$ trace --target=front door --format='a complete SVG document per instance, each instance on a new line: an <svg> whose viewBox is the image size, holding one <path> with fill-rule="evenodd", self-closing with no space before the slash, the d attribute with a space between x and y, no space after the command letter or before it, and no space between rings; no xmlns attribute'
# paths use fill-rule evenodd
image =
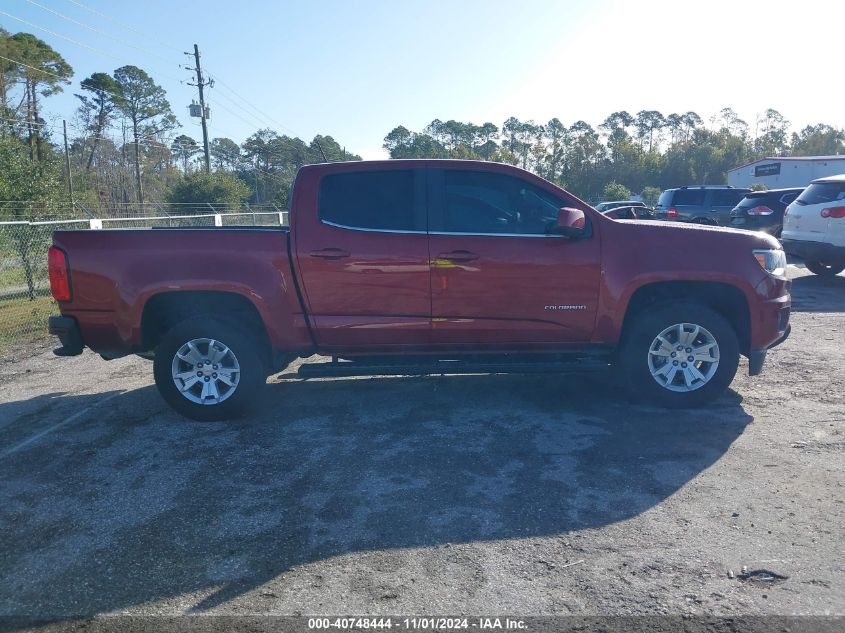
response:
<svg viewBox="0 0 845 633"><path fill-rule="evenodd" d="M538 179L532 181L497 168L489 170L448 168L429 170L431 280L432 292L432 343L443 346L467 347L552 349L587 342L594 330L600 283L600 241L594 226L591 236L576 240L546 233L548 225L556 221L559 209L570 204L565 193Z"/></svg>
<svg viewBox="0 0 845 633"><path fill-rule="evenodd" d="M296 205L294 245L304 297L318 344L325 349L348 350L399 346L425 346L430 340L430 276L426 229L425 171L397 164L369 171L355 166L321 176L318 181L299 184L308 191L304 199L317 201L317 210Z"/></svg>

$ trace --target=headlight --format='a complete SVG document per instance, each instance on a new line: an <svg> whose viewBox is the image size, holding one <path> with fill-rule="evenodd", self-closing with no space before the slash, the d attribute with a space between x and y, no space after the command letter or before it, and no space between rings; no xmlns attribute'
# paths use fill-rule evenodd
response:
<svg viewBox="0 0 845 633"><path fill-rule="evenodd" d="M787 264L785 252L783 250L765 249L753 250L753 255L762 268L774 276L785 277Z"/></svg>

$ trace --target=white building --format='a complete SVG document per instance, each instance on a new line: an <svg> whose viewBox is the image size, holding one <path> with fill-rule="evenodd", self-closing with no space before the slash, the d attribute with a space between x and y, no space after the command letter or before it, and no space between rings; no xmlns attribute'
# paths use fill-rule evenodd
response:
<svg viewBox="0 0 845 633"><path fill-rule="evenodd" d="M807 186L813 179L845 173L845 156L832 156L784 157L769 157L751 162L734 168L728 171L728 184L735 187L749 187L755 184L761 184L770 189Z"/></svg>

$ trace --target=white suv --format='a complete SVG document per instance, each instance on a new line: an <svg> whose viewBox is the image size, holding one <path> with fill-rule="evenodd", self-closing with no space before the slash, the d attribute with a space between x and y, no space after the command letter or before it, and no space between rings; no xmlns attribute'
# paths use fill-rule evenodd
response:
<svg viewBox="0 0 845 633"><path fill-rule="evenodd" d="M785 251L803 259L808 269L818 275L833 276L845 269L845 174L815 179L785 210L781 240Z"/></svg>

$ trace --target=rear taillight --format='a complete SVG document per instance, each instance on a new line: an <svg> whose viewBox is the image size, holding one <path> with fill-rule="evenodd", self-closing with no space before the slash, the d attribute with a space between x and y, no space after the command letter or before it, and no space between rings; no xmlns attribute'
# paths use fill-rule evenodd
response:
<svg viewBox="0 0 845 633"><path fill-rule="evenodd" d="M831 218L838 219L845 218L845 206L838 206L836 207L825 208L821 210L821 217L826 218Z"/></svg>
<svg viewBox="0 0 845 633"><path fill-rule="evenodd" d="M785 209L784 210L784 216L788 215L790 208L791 205L787 205Z"/></svg>
<svg viewBox="0 0 845 633"><path fill-rule="evenodd" d="M764 205L760 205L753 208L747 209L747 215L761 216L770 215L774 212L772 209Z"/></svg>
<svg viewBox="0 0 845 633"><path fill-rule="evenodd" d="M669 208L666 213L667 217L672 218L677 218L679 214L676 208Z"/></svg>
<svg viewBox="0 0 845 633"><path fill-rule="evenodd" d="M52 296L56 301L63 302L71 301L71 289L68 262L66 253L62 250L56 247L50 247L48 254L48 269Z"/></svg>

